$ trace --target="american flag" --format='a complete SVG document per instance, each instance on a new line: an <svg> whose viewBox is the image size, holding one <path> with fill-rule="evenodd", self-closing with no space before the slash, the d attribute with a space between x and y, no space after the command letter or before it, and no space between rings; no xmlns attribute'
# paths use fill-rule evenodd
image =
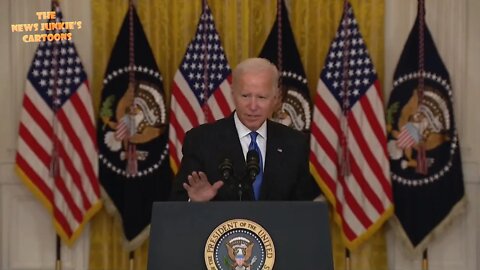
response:
<svg viewBox="0 0 480 270"><path fill-rule="evenodd" d="M28 74L21 113L18 146L16 158L16 168L19 175L25 183L40 199L53 216L54 224L56 230L63 240L70 244L79 236L83 227L101 206L98 176L98 156L96 142L93 105L86 75L75 47L71 39L54 42L41 42L38 47ZM61 22L62 16L59 5L54 2L52 11L56 11L56 22ZM68 31L57 31L57 33Z"/></svg>
<svg viewBox="0 0 480 270"><path fill-rule="evenodd" d="M174 77L174 82L172 92L169 131L169 147L172 166L176 173L182 157L182 146L186 132L192 128L204 123L211 122L215 120L223 118L231 113L234 107L231 95L231 70L227 60L209 7L205 3L197 28L196 33L189 45L181 64Z"/></svg>
<svg viewBox="0 0 480 270"><path fill-rule="evenodd" d="M377 76L351 7L348 2L334 40L331 44L324 68L321 73L314 102L310 157L312 173L330 202L334 205L336 220L340 226L346 246L352 249L356 247L364 240L374 233L393 212L391 183L389 177L389 162L387 156L385 119L381 91Z"/></svg>

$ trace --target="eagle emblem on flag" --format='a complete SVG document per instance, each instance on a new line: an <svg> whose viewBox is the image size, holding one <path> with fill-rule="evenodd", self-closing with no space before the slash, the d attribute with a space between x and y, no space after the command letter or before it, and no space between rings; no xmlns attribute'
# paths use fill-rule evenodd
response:
<svg viewBox="0 0 480 270"><path fill-rule="evenodd" d="M139 82L136 87L136 91L131 85L118 102L116 108L113 107L114 95L112 95L103 102L100 115L104 125L109 127L110 131L105 132L104 141L108 148L114 152L120 152L120 160L125 160L127 148L126 140L137 143L145 143L157 138L164 133L166 124L166 108L164 98L159 89L154 88L157 86L144 82ZM137 152L137 160L144 160L148 152L142 151ZM111 117L115 114L115 118ZM134 95L135 91L138 94Z"/></svg>
<svg viewBox="0 0 480 270"><path fill-rule="evenodd" d="M389 108L390 113L399 113L400 117L398 118L397 129L391 129L391 139L389 142L388 147L391 159L399 161L402 169L412 168L416 168L417 162L413 157L413 150L418 148L419 143L424 143L427 151L435 149L444 143L451 141L452 137L448 134L451 124L451 117L447 105L447 99L441 92L431 87L427 87L424 91L422 100L419 104L417 91L415 89L406 103L399 109L399 102L393 103ZM434 157L427 158L427 167L435 162Z"/></svg>
<svg viewBox="0 0 480 270"><path fill-rule="evenodd" d="M99 178L103 188L107 211L121 219L125 248L129 251L138 248L149 235L151 217L152 201L166 201L170 193L172 174L168 160L168 123L165 93L163 87L163 79L134 6L131 5L125 17L112 50L109 62L104 76L101 96L99 116L97 122L97 134L99 149Z"/></svg>
<svg viewBox="0 0 480 270"><path fill-rule="evenodd" d="M406 42L394 74L393 88L388 103L386 111L387 146L390 163L392 186L395 208L395 216L392 221L407 246L415 253L423 252L435 235L439 235L465 208L466 201L465 196L459 138L455 124L453 98L454 94L448 71L439 54L424 18L424 8L419 4L418 16Z"/></svg>

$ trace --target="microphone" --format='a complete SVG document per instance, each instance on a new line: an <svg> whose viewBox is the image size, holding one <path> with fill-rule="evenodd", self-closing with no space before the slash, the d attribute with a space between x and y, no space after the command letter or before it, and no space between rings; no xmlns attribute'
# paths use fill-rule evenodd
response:
<svg viewBox="0 0 480 270"><path fill-rule="evenodd" d="M218 168L223 180L226 182L233 176L233 165L230 159L226 158L225 158L222 163L220 163Z"/></svg>
<svg viewBox="0 0 480 270"><path fill-rule="evenodd" d="M255 178L259 172L260 168L259 167L259 155L257 151L255 150L248 150L246 160L247 174L249 178L252 182L256 179Z"/></svg>

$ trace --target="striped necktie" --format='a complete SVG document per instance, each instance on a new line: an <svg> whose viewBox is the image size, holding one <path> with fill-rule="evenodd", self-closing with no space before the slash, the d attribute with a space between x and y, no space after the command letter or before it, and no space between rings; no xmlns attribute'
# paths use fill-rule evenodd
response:
<svg viewBox="0 0 480 270"><path fill-rule="evenodd" d="M261 152L256 140L258 133L253 131L249 133L251 140L250 144L249 145L249 150L253 150L257 151L259 158L259 172L256 177L253 183L253 188L255 199L255 200L259 200L260 194L260 189L263 179L263 160Z"/></svg>

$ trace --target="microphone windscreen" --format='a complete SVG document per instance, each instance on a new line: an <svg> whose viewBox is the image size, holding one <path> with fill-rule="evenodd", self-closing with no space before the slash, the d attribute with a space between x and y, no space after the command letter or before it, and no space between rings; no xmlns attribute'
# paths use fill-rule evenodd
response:
<svg viewBox="0 0 480 270"><path fill-rule="evenodd" d="M222 163L220 163L218 168L221 175L224 181L228 181L229 179L233 174L233 165L230 159L226 158L225 158Z"/></svg>

